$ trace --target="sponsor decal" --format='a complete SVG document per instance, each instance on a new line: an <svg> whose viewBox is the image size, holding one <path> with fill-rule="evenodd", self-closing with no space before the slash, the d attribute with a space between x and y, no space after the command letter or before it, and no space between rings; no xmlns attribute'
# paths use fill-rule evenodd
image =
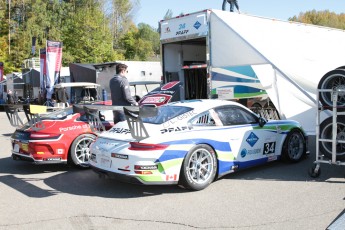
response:
<svg viewBox="0 0 345 230"><path fill-rule="evenodd" d="M130 130L129 129L121 128L113 128L109 130L109 133L115 133L126 134L130 133Z"/></svg>
<svg viewBox="0 0 345 230"><path fill-rule="evenodd" d="M272 156L268 157L268 161L267 159L268 162L277 160L277 156Z"/></svg>
<svg viewBox="0 0 345 230"><path fill-rule="evenodd" d="M156 165L137 165L136 164L135 169L140 170L157 170L158 168L158 166Z"/></svg>
<svg viewBox="0 0 345 230"><path fill-rule="evenodd" d="M173 132L182 131L188 129L188 127L186 126L181 127L169 128L160 130L161 132L161 134Z"/></svg>
<svg viewBox="0 0 345 230"><path fill-rule="evenodd" d="M180 30L176 32L176 35L181 35L186 34L190 31L187 29L186 28L186 23L181 23L183 24L179 24L179 28L177 29Z"/></svg>
<svg viewBox="0 0 345 230"><path fill-rule="evenodd" d="M166 175L166 181L176 181L177 179L177 175L175 174L171 174L173 175Z"/></svg>
<svg viewBox="0 0 345 230"><path fill-rule="evenodd" d="M250 155L256 155L261 153L261 149L255 149L251 150L243 149L240 154L241 154L242 159L243 158Z"/></svg>
<svg viewBox="0 0 345 230"><path fill-rule="evenodd" d="M201 25L201 23L197 21L198 22L195 22L194 26L193 24L194 28L199 29Z"/></svg>
<svg viewBox="0 0 345 230"><path fill-rule="evenodd" d="M188 30L181 30L183 31L178 31L177 30L176 35L181 35L186 34L190 31Z"/></svg>
<svg viewBox="0 0 345 230"><path fill-rule="evenodd" d="M245 149L243 149L240 154L241 154L241 157L244 158L247 154L247 150Z"/></svg>
<svg viewBox="0 0 345 230"><path fill-rule="evenodd" d="M49 161L59 161L62 159L60 158L47 158L42 160Z"/></svg>
<svg viewBox="0 0 345 230"><path fill-rule="evenodd" d="M187 112L176 117L164 123L163 126L165 128L167 128L173 125L177 122L181 120L189 118L197 114L196 113L193 109L192 111Z"/></svg>
<svg viewBox="0 0 345 230"><path fill-rule="evenodd" d="M180 82L178 81L174 81L170 82L161 87L161 90L167 90L172 88ZM174 92L173 90L172 92Z"/></svg>
<svg viewBox="0 0 345 230"><path fill-rule="evenodd" d="M127 160L128 160L128 155L121 154L115 153L111 153L111 157L116 158Z"/></svg>
<svg viewBox="0 0 345 230"><path fill-rule="evenodd" d="M252 131L249 136L246 140L248 144L252 147L256 144L259 139Z"/></svg>
<svg viewBox="0 0 345 230"><path fill-rule="evenodd" d="M148 97L144 99L142 103L161 103L165 101L166 99L166 97L161 96L163 97Z"/></svg>
<svg viewBox="0 0 345 230"><path fill-rule="evenodd" d="M164 31L164 33L170 33L171 32L170 27L166 27Z"/></svg>
<svg viewBox="0 0 345 230"><path fill-rule="evenodd" d="M64 149L57 149L57 154L64 154Z"/></svg>
<svg viewBox="0 0 345 230"><path fill-rule="evenodd" d="M89 126L88 124L84 124L82 125L75 125L67 127L61 127L59 128L59 132L66 132L76 130L82 129L86 129L90 127Z"/></svg>
<svg viewBox="0 0 345 230"><path fill-rule="evenodd" d="M267 142L269 143L264 143L263 154L265 155L273 153L275 153L275 150L276 142Z"/></svg>

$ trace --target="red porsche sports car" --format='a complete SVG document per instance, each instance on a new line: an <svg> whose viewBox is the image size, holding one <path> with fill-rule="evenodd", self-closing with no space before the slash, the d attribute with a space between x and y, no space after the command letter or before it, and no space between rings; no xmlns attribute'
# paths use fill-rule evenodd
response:
<svg viewBox="0 0 345 230"><path fill-rule="evenodd" d="M89 167L89 145L97 136L91 129L82 106L75 106L40 115L34 114L29 112L24 108L28 122L23 123L19 115L19 106L5 106L7 115L12 125L17 127L11 137L12 149L12 156L14 160L25 160L33 162L37 164L47 164L66 163L70 162L79 167L84 168ZM106 130L113 126L113 113L112 110L98 112Z"/></svg>

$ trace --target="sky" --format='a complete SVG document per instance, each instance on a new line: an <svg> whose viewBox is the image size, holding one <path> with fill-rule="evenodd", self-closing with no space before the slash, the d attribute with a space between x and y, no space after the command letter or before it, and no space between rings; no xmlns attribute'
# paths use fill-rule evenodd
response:
<svg viewBox="0 0 345 230"><path fill-rule="evenodd" d="M283 20L288 20L288 18L299 15L299 13L314 10L319 11L328 10L338 14L345 13L345 0L259 0L238 0L238 2L241 13ZM177 16L181 13L185 14L200 11L206 9L217 9L221 11L223 0L140 0L140 5L135 8L134 17L134 21L136 24L145 23L150 25L155 28L158 28L158 22L163 19L164 16L169 9L173 11L173 17ZM227 10L229 10L230 6L227 2Z"/></svg>

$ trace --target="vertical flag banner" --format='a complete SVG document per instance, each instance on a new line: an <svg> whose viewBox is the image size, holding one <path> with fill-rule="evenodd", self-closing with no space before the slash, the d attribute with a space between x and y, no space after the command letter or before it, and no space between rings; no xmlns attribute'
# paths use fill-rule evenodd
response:
<svg viewBox="0 0 345 230"><path fill-rule="evenodd" d="M4 66L3 62L0 62L0 82L4 80L4 76L3 78L4 74Z"/></svg>
<svg viewBox="0 0 345 230"><path fill-rule="evenodd" d="M0 98L2 98L3 92L3 86L2 82L4 79L4 66L3 62L0 62L0 84L1 82L0 87Z"/></svg>
<svg viewBox="0 0 345 230"><path fill-rule="evenodd" d="M47 93L47 99L51 99L51 97L53 93L53 87L54 85L57 81L60 75L60 73L62 62L62 42L52 41L47 40L46 47L46 57L47 77L46 85Z"/></svg>
<svg viewBox="0 0 345 230"><path fill-rule="evenodd" d="M47 73L46 68L46 49L44 48L42 49L40 49L40 89L41 95L45 95L46 87L46 77Z"/></svg>

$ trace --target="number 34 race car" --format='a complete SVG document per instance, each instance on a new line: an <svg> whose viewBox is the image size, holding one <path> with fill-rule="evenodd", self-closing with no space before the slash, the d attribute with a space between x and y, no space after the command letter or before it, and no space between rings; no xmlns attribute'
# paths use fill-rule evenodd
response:
<svg viewBox="0 0 345 230"><path fill-rule="evenodd" d="M117 123L109 130L101 133L90 146L90 164L94 171L102 175L131 183L150 184L178 184L188 189L199 190L206 188L215 179L238 170L280 159L292 162L298 162L307 152L307 137L300 124L295 121L287 120L273 120L267 121L240 104L235 102L219 100L192 100L172 103L155 108L141 107L143 108L124 107L127 121Z"/></svg>

